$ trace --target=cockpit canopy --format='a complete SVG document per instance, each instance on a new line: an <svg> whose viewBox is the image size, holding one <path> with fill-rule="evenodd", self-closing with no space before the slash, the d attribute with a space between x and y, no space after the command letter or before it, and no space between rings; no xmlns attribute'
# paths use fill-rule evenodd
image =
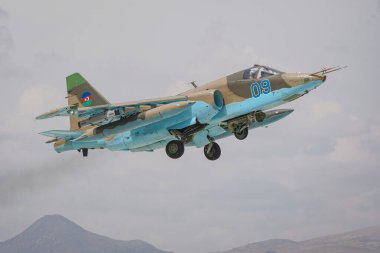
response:
<svg viewBox="0 0 380 253"><path fill-rule="evenodd" d="M284 72L265 66L257 65L257 64L250 68L245 70L243 74L243 79L260 79L271 76L283 73Z"/></svg>

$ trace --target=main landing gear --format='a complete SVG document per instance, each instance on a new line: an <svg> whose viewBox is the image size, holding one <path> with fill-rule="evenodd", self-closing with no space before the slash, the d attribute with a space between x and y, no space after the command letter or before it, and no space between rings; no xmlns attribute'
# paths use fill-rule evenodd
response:
<svg viewBox="0 0 380 253"><path fill-rule="evenodd" d="M171 158L176 159L180 158L184 153L184 144L182 141L178 140L171 140L166 146L166 151L167 155ZM221 151L220 146L216 143L212 141L210 143L204 146L204 154L208 160L216 160L220 157L221 153Z"/></svg>
<svg viewBox="0 0 380 253"><path fill-rule="evenodd" d="M235 137L239 140L244 140L248 135L248 127L245 127L245 128L239 131L234 132Z"/></svg>
<svg viewBox="0 0 380 253"><path fill-rule="evenodd" d="M171 158L176 159L180 158L184 153L184 145L182 141L176 140L171 140L166 146L166 151L167 155Z"/></svg>

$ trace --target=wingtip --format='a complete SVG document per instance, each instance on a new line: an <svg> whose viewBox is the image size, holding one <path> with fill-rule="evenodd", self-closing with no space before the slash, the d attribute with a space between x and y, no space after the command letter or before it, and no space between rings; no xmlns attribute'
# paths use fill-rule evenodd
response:
<svg viewBox="0 0 380 253"><path fill-rule="evenodd" d="M49 137L52 137L47 134L48 131L42 131L44 132L40 132L37 134Z"/></svg>

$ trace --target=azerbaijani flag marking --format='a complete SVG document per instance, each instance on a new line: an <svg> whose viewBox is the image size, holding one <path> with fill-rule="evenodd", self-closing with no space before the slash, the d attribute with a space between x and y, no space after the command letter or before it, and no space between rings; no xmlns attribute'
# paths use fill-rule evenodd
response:
<svg viewBox="0 0 380 253"><path fill-rule="evenodd" d="M83 93L81 97L81 102L85 107L86 105L86 107L91 105L93 100L92 99L92 95L91 93L86 91L86 92Z"/></svg>

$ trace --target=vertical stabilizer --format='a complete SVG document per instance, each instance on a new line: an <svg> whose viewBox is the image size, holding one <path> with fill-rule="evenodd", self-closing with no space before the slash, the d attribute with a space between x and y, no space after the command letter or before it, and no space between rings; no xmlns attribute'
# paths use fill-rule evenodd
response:
<svg viewBox="0 0 380 253"><path fill-rule="evenodd" d="M66 77L68 105L71 106L77 106L78 108L85 107L89 107L107 104L109 104L108 100L103 97L96 89L92 87L88 81L82 76L78 73L75 73ZM75 130L80 129L78 125L79 121L77 117L70 117L70 130Z"/></svg>

